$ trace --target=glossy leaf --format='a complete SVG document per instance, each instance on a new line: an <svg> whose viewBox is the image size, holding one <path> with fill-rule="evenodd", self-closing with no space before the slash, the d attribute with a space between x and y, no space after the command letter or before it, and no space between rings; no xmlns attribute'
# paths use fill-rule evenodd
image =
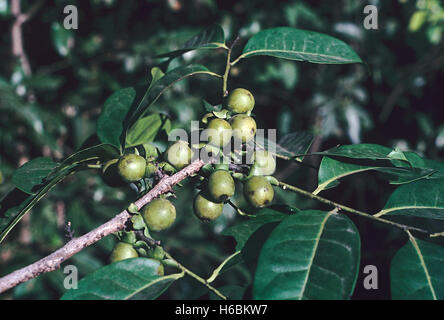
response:
<svg viewBox="0 0 444 320"><path fill-rule="evenodd" d="M352 48L342 41L333 37L320 33L287 27L279 27L261 31L252 37L245 46L241 55L237 60L259 55L264 55L293 60L322 64L338 64L359 63L363 62Z"/></svg>
<svg viewBox="0 0 444 320"><path fill-rule="evenodd" d="M47 176L58 164L54 162L48 157L39 157L29 161L15 171L12 180L16 187L25 192L29 194L35 194L36 190L44 181Z"/></svg>
<svg viewBox="0 0 444 320"><path fill-rule="evenodd" d="M215 24L200 32L187 41L185 43L181 49L159 55L159 57L168 57L172 58L180 55L189 51L200 49L211 49L225 47L225 38L223 28L219 25Z"/></svg>
<svg viewBox="0 0 444 320"><path fill-rule="evenodd" d="M102 143L108 143L119 149L121 148L120 138L123 128L123 122L128 112L136 97L136 91L134 87L121 89L113 93L105 102L100 116L97 123L97 134Z"/></svg>
<svg viewBox="0 0 444 320"><path fill-rule="evenodd" d="M425 180L419 180L399 187L392 193L383 209L375 215L377 216L390 215L404 215L435 219L444 219L444 179L429 179Z"/></svg>
<svg viewBox="0 0 444 320"><path fill-rule="evenodd" d="M126 148L134 146L148 142L152 142L160 131L165 130L167 134L171 129L171 123L169 119L166 115L162 114L153 114L142 118L138 120L135 124L129 131L126 138Z"/></svg>
<svg viewBox="0 0 444 320"><path fill-rule="evenodd" d="M61 300L105 300L150 299L155 299L161 294L176 280L182 277L184 274L174 274L166 276L159 276L158 271L161 264L160 261L146 258L134 258L120 261L103 267L83 278L78 284L78 289L72 289L68 291L62 296Z"/></svg>
<svg viewBox="0 0 444 320"><path fill-rule="evenodd" d="M253 295L255 299L279 300L284 299L349 299L353 292L359 270L360 252L360 240L358 231L352 222L345 216L341 214L311 210L302 212L288 217L275 228L265 243L260 254L256 271L254 276Z"/></svg>
<svg viewBox="0 0 444 320"><path fill-rule="evenodd" d="M413 236L409 236L409 241L397 252L392 261L390 270L391 290L392 299L399 300L440 300L444 299L444 268L442 267L444 263L444 248L438 245L414 238Z"/></svg>
<svg viewBox="0 0 444 320"><path fill-rule="evenodd" d="M385 175L391 184L402 184L409 183L414 181L432 176L437 171L434 169L428 169L404 167L401 168L395 167L389 162L375 162L373 165L369 163L364 165L337 160L329 157L323 157L318 173L318 188L312 193L317 194L322 191L335 186L340 183L338 180L347 176L359 173L361 172L374 170L385 174Z"/></svg>

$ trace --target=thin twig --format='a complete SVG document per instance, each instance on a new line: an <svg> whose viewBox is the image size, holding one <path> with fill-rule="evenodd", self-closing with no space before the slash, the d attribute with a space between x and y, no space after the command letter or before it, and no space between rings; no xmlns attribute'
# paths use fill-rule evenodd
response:
<svg viewBox="0 0 444 320"><path fill-rule="evenodd" d="M229 73L231 66L231 55L233 47L234 47L239 40L240 38L238 35L236 38L228 49L227 54L227 58L225 71L223 77L223 97L226 97L228 94L227 85Z"/></svg>
<svg viewBox="0 0 444 320"><path fill-rule="evenodd" d="M44 258L32 264L8 274L0 279L0 293L12 288L19 284L34 278L43 273L54 271L60 267L61 263L85 248L95 243L106 236L124 229L127 221L132 215L126 210L123 211L107 222L93 230L82 236L71 240L66 245ZM205 164L202 160L197 160L172 176L166 176L154 187L146 194L134 203L138 210L145 205L160 195L170 191L172 187L189 176L199 171Z"/></svg>

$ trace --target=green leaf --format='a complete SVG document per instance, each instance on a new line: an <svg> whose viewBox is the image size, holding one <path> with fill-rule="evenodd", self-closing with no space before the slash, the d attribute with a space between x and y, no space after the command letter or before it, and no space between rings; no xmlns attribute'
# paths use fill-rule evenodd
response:
<svg viewBox="0 0 444 320"><path fill-rule="evenodd" d="M109 300L146 299L155 299L160 295L176 280L183 277L183 273L164 276L159 276L158 271L161 265L160 261L146 258L133 258L116 262L101 268L79 281L78 285L78 289L72 289L68 291L62 296L61 300L100 300L104 299Z"/></svg>
<svg viewBox="0 0 444 320"><path fill-rule="evenodd" d="M256 299L349 299L353 292L359 270L360 254L360 240L358 231L352 222L344 215L335 213L312 210L301 212L286 218L275 228L265 243L260 254L256 271L254 277L253 296Z"/></svg>
<svg viewBox="0 0 444 320"><path fill-rule="evenodd" d="M134 101L136 96L136 91L134 87L121 89L115 92L105 101L103 109L97 123L97 134L102 143L108 143L119 149L121 148L120 137L123 130L123 122Z"/></svg>
<svg viewBox="0 0 444 320"><path fill-rule="evenodd" d="M300 131L302 132L295 132L289 133L285 135L276 143L271 140L264 138L256 139L255 142L258 147L265 149L277 156L284 159L288 160L293 159L299 162L303 161L303 156L300 156L307 152L310 147L312 143L314 138L311 133Z"/></svg>
<svg viewBox="0 0 444 320"><path fill-rule="evenodd" d="M444 268L442 267L444 263L444 248L435 244L417 239L409 234L409 242L400 249L393 258L390 271L391 289L392 300L440 300L444 299Z"/></svg>
<svg viewBox="0 0 444 320"><path fill-rule="evenodd" d="M377 217L385 215L404 215L435 219L444 219L444 179L427 179L413 182L399 187L392 193L383 209L375 215Z"/></svg>
<svg viewBox="0 0 444 320"><path fill-rule="evenodd" d="M318 188L312 193L317 194L324 190L334 187L339 184L338 180L347 176L366 171L374 170L385 174L391 184L402 184L409 183L414 181L432 176L436 171L435 169L427 169L404 167L401 168L393 167L390 162L374 162L373 165L368 163L364 165L336 160L329 157L323 157L318 173Z"/></svg>
<svg viewBox="0 0 444 320"><path fill-rule="evenodd" d="M236 252L242 249L247 241L254 232L264 225L269 223L276 222L283 220L287 215L281 212L271 209L267 208L259 211L255 217L252 217L245 221L239 223L223 231L222 234L226 236L233 236L235 239L237 244L236 247Z"/></svg>
<svg viewBox="0 0 444 320"><path fill-rule="evenodd" d="M12 180L16 187L25 192L29 194L35 194L36 190L44 181L47 176L58 164L54 162L48 157L39 157L29 161L15 171L13 175Z"/></svg>
<svg viewBox="0 0 444 320"><path fill-rule="evenodd" d="M181 49L159 55L158 57L168 57L172 58L181 55L186 52L198 49L207 49L222 48L226 48L224 32L221 26L214 24L207 29L203 30L193 37L187 41L185 43Z"/></svg>
<svg viewBox="0 0 444 320"><path fill-rule="evenodd" d="M124 130L121 138L121 142L126 135L127 130L140 118L144 115L148 107L154 103L164 92L176 82L188 77L199 74L205 74L217 77L221 77L220 76L208 70L205 66L197 64L194 64L176 68L168 72L151 86L147 91L137 106L131 109L128 113L124 123Z"/></svg>
<svg viewBox="0 0 444 320"><path fill-rule="evenodd" d="M63 56L67 56L70 52L74 45L74 34L72 30L64 28L61 24L57 22L53 22L51 26L51 31L52 43L59 55Z"/></svg>
<svg viewBox="0 0 444 320"><path fill-rule="evenodd" d="M129 131L126 138L126 148L153 141L161 130L165 130L167 134L171 129L171 123L169 119L166 115L162 114L153 114L139 119Z"/></svg>
<svg viewBox="0 0 444 320"><path fill-rule="evenodd" d="M259 55L264 55L293 60L324 64L337 64L362 63L362 61L355 51L342 41L333 37L320 33L287 27L280 27L261 31L252 37L245 46L241 55L233 64L241 59Z"/></svg>

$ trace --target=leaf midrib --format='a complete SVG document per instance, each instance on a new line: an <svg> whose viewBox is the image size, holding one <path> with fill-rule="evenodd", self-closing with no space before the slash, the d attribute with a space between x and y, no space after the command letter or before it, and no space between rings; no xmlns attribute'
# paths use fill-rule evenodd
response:
<svg viewBox="0 0 444 320"><path fill-rule="evenodd" d="M427 280L432 296L434 300L437 300L436 294L433 285L431 281L431 278L423 256L421 251L415 238L408 231L409 239L409 240L412 244L420 260L420 262Z"/></svg>
<svg viewBox="0 0 444 320"><path fill-rule="evenodd" d="M328 219L333 213L334 212L328 212L324 219L323 220L319 229L314 247L313 246L312 256L311 256L309 265L304 282L304 283L301 289L301 294L299 298L302 299L303 296L307 285L311 269L312 268L314 259L316 255L317 249L319 245L320 239L325 227L325 225Z"/></svg>
<svg viewBox="0 0 444 320"><path fill-rule="evenodd" d="M381 211L374 215L375 217L379 217L393 211L403 210L410 209L425 209L440 210L444 210L444 207L440 207L424 206L404 206L400 207L395 207L381 210Z"/></svg>
<svg viewBox="0 0 444 320"><path fill-rule="evenodd" d="M279 49L263 49L261 50L254 50L246 52L239 56L236 60L237 61L250 55L263 52L273 52L271 53L278 52L282 53L301 54L311 56L318 56L326 58L336 57L339 61L356 61L352 59L345 59L338 56L333 55L329 55L318 53L313 53L301 51L294 51ZM296 59L294 60L305 61L302 59ZM361 58L357 61L361 62Z"/></svg>

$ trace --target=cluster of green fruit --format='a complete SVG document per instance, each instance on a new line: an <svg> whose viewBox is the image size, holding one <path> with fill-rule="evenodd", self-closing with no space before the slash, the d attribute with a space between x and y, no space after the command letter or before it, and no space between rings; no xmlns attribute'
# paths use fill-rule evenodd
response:
<svg viewBox="0 0 444 320"><path fill-rule="evenodd" d="M226 108L216 112L208 113L203 117L203 122L207 124L208 134L208 143L217 148L222 148L228 144L232 139L239 141L243 144L247 144L254 139L257 130L257 126L255 121L251 114L254 107L255 101L254 97L250 91L242 88L237 88L230 93L227 98L225 104ZM210 174L204 187L195 198L194 203L194 211L197 217L205 221L210 221L217 218L221 215L224 204L235 194L235 183L232 175L234 172L229 172L229 165L216 165L216 170ZM276 164L274 157L264 149L253 153L252 165L248 175L244 182L244 196L251 205L257 208L261 208L268 205L272 202L274 195L273 188L266 176L269 176L275 172Z"/></svg>
<svg viewBox="0 0 444 320"><path fill-rule="evenodd" d="M259 209L270 205L274 197L274 191L271 183L273 174L276 168L276 162L272 154L265 150L257 150L253 153L247 173L241 174L235 170L230 170L229 162L224 162L208 166L206 171L202 170L199 177L203 182L193 204L195 214L201 221L212 221L221 216L225 204L235 195L235 177L243 182L243 194L250 205ZM115 185L114 180L120 183L135 183L142 179L152 179L159 171L171 173L182 169L190 163L194 153L186 141L177 141L169 146L163 155L163 161L158 162L160 154L158 150L148 143L143 145L144 156L134 153L125 154L119 159L112 160L104 166L103 171L104 181L111 185ZM221 149L228 144L232 138L240 140L243 145L254 139L256 132L256 122L251 116L255 101L253 96L247 89L234 89L227 98L223 112L215 112L207 114L203 117L203 122L207 124L207 129L211 129L208 138L208 145L219 150L221 159L226 159ZM149 237L149 231L161 231L170 227L176 219L176 210L173 204L165 198L160 198L152 201L133 217L133 226L136 231L144 228L145 235ZM124 242L121 237L112 254L112 261L135 257L140 254L160 260L164 257L157 253L155 258L152 252L146 248L135 248L136 240Z"/></svg>

